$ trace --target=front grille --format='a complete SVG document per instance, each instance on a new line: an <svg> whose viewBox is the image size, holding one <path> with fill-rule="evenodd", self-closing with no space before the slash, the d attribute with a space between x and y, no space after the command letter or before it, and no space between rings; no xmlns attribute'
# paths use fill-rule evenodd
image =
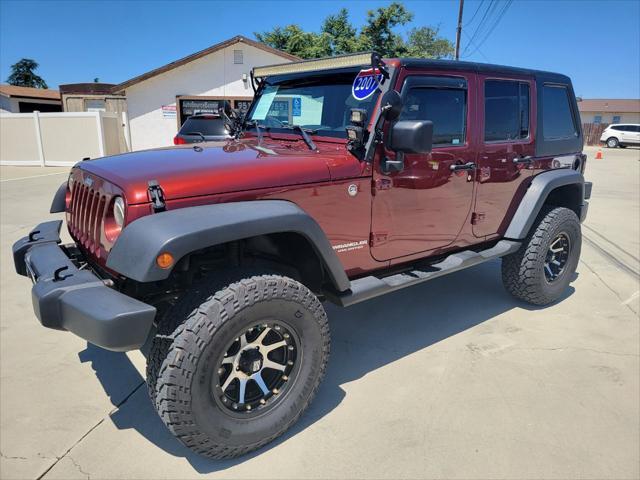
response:
<svg viewBox="0 0 640 480"><path fill-rule="evenodd" d="M101 257L101 249L102 227L108 198L97 190L84 184L84 182L73 179L68 221L69 230L73 238L90 252L98 257Z"/></svg>

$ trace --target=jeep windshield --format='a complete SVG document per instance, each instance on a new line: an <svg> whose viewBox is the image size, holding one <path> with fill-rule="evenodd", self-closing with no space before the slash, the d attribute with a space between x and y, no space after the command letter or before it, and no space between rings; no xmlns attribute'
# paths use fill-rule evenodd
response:
<svg viewBox="0 0 640 480"><path fill-rule="evenodd" d="M248 128L254 128L256 123L258 127L272 131L290 132L293 126L300 126L314 135L347 138L345 127L349 125L350 109L355 108L365 109L370 117L378 95L378 91L363 100L358 100L352 96L352 85L360 69L345 70L290 76L276 76L266 78L264 83L246 118Z"/></svg>

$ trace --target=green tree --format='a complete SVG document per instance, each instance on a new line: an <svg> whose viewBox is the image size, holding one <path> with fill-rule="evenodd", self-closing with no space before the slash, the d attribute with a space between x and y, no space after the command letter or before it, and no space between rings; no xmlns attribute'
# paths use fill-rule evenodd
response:
<svg viewBox="0 0 640 480"><path fill-rule="evenodd" d="M338 55L352 53L362 49L357 34L357 29L349 22L347 9L343 8L335 15L331 15L324 19L321 31L327 38L329 43L330 55Z"/></svg>
<svg viewBox="0 0 640 480"><path fill-rule="evenodd" d="M439 36L439 29L426 26L415 27L410 30L406 39L395 30L399 27L409 24L413 19L413 14L405 8L402 3L394 2L388 6L368 11L365 25L359 30L349 22L347 9L343 8L336 14L330 15L324 19L319 33L303 31L298 25L293 24L282 27L278 26L269 31L254 34L258 40L270 46L304 58L312 58L374 50L387 57L409 56L427 58L449 58L453 56L454 48L452 43L445 38Z"/></svg>
<svg viewBox="0 0 640 480"><path fill-rule="evenodd" d="M448 40L439 36L439 30L428 27L412 28L409 33L409 37L403 55L410 57L443 59L444 58L452 58L455 52L454 45Z"/></svg>
<svg viewBox="0 0 640 480"><path fill-rule="evenodd" d="M11 66L11 73L7 80L10 85L48 89L48 87L45 81L34 72L39 67L38 63L31 59L24 58Z"/></svg>
<svg viewBox="0 0 640 480"><path fill-rule="evenodd" d="M262 33L255 33L256 38L261 42L273 47L303 58L317 58L329 55L331 54L330 40L327 35L303 31L299 26L291 24L284 27L276 27L270 31Z"/></svg>
<svg viewBox="0 0 640 480"><path fill-rule="evenodd" d="M414 15L407 10L401 3L394 2L387 7L382 7L375 10L371 10L367 12L367 24L362 28L361 37L361 43L365 46L367 50L374 50L383 56L387 57L396 56L403 51L405 47L404 42L401 36L393 31L395 27L404 25L412 21Z"/></svg>

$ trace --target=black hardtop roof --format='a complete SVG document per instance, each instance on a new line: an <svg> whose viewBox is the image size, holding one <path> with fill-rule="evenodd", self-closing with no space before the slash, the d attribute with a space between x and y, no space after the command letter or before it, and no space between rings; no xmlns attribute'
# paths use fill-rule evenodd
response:
<svg viewBox="0 0 640 480"><path fill-rule="evenodd" d="M548 82L569 83L570 79L565 75L557 73L531 69L491 64L464 61L444 60L413 58L399 58L400 65L409 68L420 68L440 70L446 70L473 71L479 73L491 73L500 74L527 75L542 79Z"/></svg>

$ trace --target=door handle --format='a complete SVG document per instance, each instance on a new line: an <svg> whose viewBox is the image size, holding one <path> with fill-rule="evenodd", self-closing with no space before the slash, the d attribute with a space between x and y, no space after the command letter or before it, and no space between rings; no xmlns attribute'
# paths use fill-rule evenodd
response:
<svg viewBox="0 0 640 480"><path fill-rule="evenodd" d="M521 157L517 157L513 159L513 163L516 164L527 164L532 162L533 161L533 157L531 156L525 156Z"/></svg>
<svg viewBox="0 0 640 480"><path fill-rule="evenodd" d="M468 163L460 164L454 164L450 166L450 170L454 172L457 171L468 170L472 170L476 169L476 164L473 162L466 162Z"/></svg>

